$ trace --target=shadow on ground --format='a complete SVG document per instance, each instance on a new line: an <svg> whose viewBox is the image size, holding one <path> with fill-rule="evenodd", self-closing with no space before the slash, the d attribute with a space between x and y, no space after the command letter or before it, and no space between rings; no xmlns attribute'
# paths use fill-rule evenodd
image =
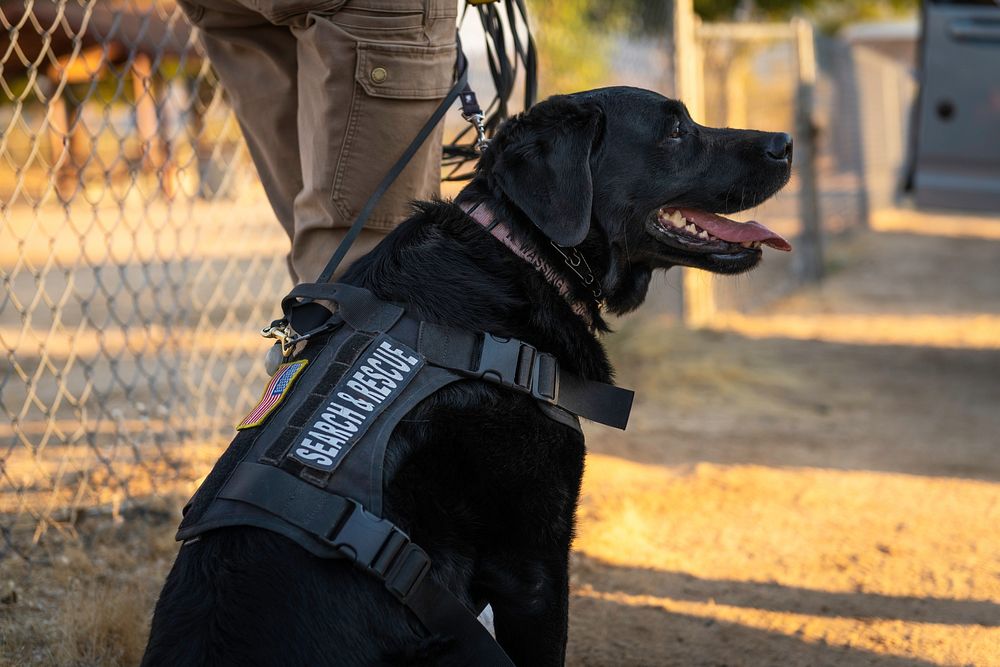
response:
<svg viewBox="0 0 1000 667"><path fill-rule="evenodd" d="M795 636L761 630L737 623L723 622L694 615L670 612L654 606L623 604L612 600L578 596L573 599L572 613L614 617L631 628L629 640L616 635L616 624L609 625L591 635L585 647L574 641L575 630L571 622L570 648L567 664L581 666L615 665L676 667L758 667L772 665L786 667L840 667L857 666L880 667L931 667L940 663L892 655L888 655L856 648L806 641Z"/></svg>
<svg viewBox="0 0 1000 667"><path fill-rule="evenodd" d="M833 592L767 582L699 578L682 572L668 572L645 568L615 566L577 554L577 572L582 573L608 567L599 586L592 586L590 590L601 595L619 593L629 596L647 596L804 615L835 618L898 620L951 625L976 625L992 628L1000 627L1000 604L987 600L964 600L935 597L896 596L865 592Z"/></svg>

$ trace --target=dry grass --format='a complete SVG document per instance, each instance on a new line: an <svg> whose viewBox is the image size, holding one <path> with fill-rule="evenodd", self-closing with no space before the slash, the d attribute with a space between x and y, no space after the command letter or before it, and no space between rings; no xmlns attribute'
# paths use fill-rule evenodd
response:
<svg viewBox="0 0 1000 667"><path fill-rule="evenodd" d="M123 587L109 590L105 587L90 583L77 590L72 590L64 599L59 615L58 622L63 634L63 639L58 645L58 662L64 665L136 665L141 659L148 630L149 592L135 582L128 582Z"/></svg>
<svg viewBox="0 0 1000 667"><path fill-rule="evenodd" d="M176 517L147 518L115 522L109 518L91 519L93 524L80 531L88 537L84 543L59 543L53 539L42 557L49 561L45 564L31 564L11 558L0 562L0 583L4 602L0 604L0 664L4 667L130 667L139 663L145 644L153 603L176 551L173 534Z"/></svg>

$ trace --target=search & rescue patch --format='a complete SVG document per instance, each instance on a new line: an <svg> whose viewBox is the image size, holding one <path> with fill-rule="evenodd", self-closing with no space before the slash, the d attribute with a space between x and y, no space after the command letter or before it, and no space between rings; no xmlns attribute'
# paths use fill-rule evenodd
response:
<svg viewBox="0 0 1000 667"><path fill-rule="evenodd" d="M340 380L329 396L310 417L289 450L290 456L304 465L323 472L333 471L389 404L396 399L424 365L425 361L420 354L390 337L383 334L375 339Z"/></svg>

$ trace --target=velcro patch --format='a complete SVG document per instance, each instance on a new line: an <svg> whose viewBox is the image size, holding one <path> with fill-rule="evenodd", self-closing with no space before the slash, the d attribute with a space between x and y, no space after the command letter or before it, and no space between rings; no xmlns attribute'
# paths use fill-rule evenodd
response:
<svg viewBox="0 0 1000 667"><path fill-rule="evenodd" d="M307 359L281 364L271 378L260 400L254 409L236 426L237 431L258 426L276 409L290 389L293 383L308 363Z"/></svg>
<svg viewBox="0 0 1000 667"><path fill-rule="evenodd" d="M372 341L320 406L310 417L289 450L289 456L306 466L322 472L332 472L381 414L403 391L425 363L424 357L407 346L384 334Z"/></svg>

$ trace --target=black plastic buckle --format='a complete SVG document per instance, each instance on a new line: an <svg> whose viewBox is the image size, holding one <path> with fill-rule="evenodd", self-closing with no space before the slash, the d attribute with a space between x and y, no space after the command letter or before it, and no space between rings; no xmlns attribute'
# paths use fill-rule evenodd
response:
<svg viewBox="0 0 1000 667"><path fill-rule="evenodd" d="M349 500L348 512L345 518L336 525L325 538L345 556L384 578L399 554L410 542L408 537L391 522L368 512L357 501Z"/></svg>
<svg viewBox="0 0 1000 667"><path fill-rule="evenodd" d="M390 521L367 512L357 501L346 499L350 502L346 516L325 538L343 555L369 570L380 578L391 593L403 602L410 596L430 569L430 559L424 551L410 541L407 535Z"/></svg>
<svg viewBox="0 0 1000 667"><path fill-rule="evenodd" d="M534 374L537 352L535 348L516 339L500 337L489 333L484 333L479 362L475 371L476 377L489 378L504 386L518 389L526 393L532 393L532 379Z"/></svg>

